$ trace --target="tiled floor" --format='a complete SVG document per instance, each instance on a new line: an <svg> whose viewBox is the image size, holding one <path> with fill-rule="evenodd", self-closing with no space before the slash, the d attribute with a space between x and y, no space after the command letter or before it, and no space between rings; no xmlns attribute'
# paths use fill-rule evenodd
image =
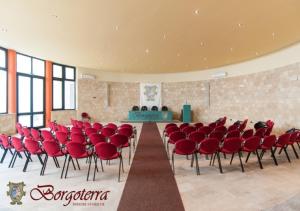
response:
<svg viewBox="0 0 300 211"><path fill-rule="evenodd" d="M207 210L269 210L300 210L300 160L295 159L294 155L290 150L290 155L292 159L292 163L288 163L284 154L278 156L279 166L275 166L272 160L268 154L265 155L263 161L264 169L260 170L256 161L256 157L252 156L249 161L245 166L245 173L241 172L238 159L236 158L231 166L229 164L229 159L222 159L224 174L220 174L217 165L213 167L209 166L209 161L202 157L199 162L201 175L196 176L195 169L190 168L190 160L186 160L185 156L179 157L175 157L176 179L183 201L186 210L190 211ZM35 157L29 165L26 173L22 172L24 160L17 160L15 167L12 170L7 168L10 159L7 157L4 163L0 165L0 210L74 210L116 210L124 187L129 170L128 161L128 150L124 149L124 155L125 173L121 175L121 182L117 183L118 166L118 162L112 162L110 166L104 164L105 172L97 172L96 181L86 182L86 175L88 166L84 160L80 161L81 170L74 171L71 166L67 179L60 179L60 175L61 169L56 169L53 162L50 158L46 171L45 176L39 176L41 165ZM108 200L104 202L104 206L75 206L71 204L65 207L63 205L66 201L45 201L47 200L34 201L30 199L30 191L38 185L52 184L56 191L61 190L76 191L84 189L89 190L109 190ZM7 185L9 181L16 182L24 181L26 185L25 189L26 195L22 200L23 206L9 205L10 200L6 193L8 189ZM136 124L138 129L138 136L142 124ZM162 132L164 124L157 124ZM60 159L60 165L62 166L64 160ZM0 157L2 154L2 150L0 150Z"/></svg>

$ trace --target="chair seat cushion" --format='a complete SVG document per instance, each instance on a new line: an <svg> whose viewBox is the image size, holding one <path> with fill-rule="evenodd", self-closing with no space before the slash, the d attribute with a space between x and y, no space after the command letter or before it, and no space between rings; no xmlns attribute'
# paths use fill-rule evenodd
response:
<svg viewBox="0 0 300 211"><path fill-rule="evenodd" d="M104 157L100 156L98 157L102 160L111 160L119 158L121 154L118 152L116 153L110 157Z"/></svg>
<svg viewBox="0 0 300 211"><path fill-rule="evenodd" d="M195 150L188 152L184 152L180 150L176 149L175 149L172 151L176 154L183 155L190 155L195 153Z"/></svg>

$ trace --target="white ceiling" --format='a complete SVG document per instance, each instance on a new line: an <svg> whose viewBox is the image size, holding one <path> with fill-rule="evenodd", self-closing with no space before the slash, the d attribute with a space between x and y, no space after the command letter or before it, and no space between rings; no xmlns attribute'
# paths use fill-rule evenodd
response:
<svg viewBox="0 0 300 211"><path fill-rule="evenodd" d="M154 0L150 1L142 0L51 0L0 0L1 11L0 16L0 46L9 47L23 53L65 64L108 71L142 73L159 73L180 72L206 69L235 63L251 59L273 52L300 41L300 0L253 0L249 1L235 0L192 0L188 1L178 0Z"/></svg>

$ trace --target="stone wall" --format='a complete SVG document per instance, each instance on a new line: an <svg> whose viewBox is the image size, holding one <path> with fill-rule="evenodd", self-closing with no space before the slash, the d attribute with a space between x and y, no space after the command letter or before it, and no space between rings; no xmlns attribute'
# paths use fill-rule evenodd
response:
<svg viewBox="0 0 300 211"><path fill-rule="evenodd" d="M51 114L51 119L52 121L56 121L59 124L69 125L71 124L70 120L71 118L75 119L78 118L77 115L77 111L75 110L61 110L57 111L52 111Z"/></svg>
<svg viewBox="0 0 300 211"><path fill-rule="evenodd" d="M15 128L16 120L16 114L1 114L0 117L0 133L2 133L6 134L11 135L15 134L16 130Z"/></svg>

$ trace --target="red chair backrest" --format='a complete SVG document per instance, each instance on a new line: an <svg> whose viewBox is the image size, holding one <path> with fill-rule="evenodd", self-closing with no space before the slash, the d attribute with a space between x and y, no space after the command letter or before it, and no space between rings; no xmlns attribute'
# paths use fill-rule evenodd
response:
<svg viewBox="0 0 300 211"><path fill-rule="evenodd" d="M76 127L81 128L79 129L83 129L84 126L82 121L77 121L76 123Z"/></svg>
<svg viewBox="0 0 300 211"><path fill-rule="evenodd" d="M197 123L196 123L193 125L197 128L200 128L204 126L203 123L199 122Z"/></svg>
<svg viewBox="0 0 300 211"><path fill-rule="evenodd" d="M207 135L209 135L211 132L212 131L210 127L208 126L204 126L200 128L199 127L198 131L202 131L203 132Z"/></svg>
<svg viewBox="0 0 300 211"><path fill-rule="evenodd" d="M116 124L112 123L108 123L106 126L106 127L111 128L115 130L117 130L117 128L118 128Z"/></svg>
<svg viewBox="0 0 300 211"><path fill-rule="evenodd" d="M78 127L72 127L71 130L71 134L83 134L82 129Z"/></svg>
<svg viewBox="0 0 300 211"><path fill-rule="evenodd" d="M266 128L261 128L257 129L254 135L255 136L259 136L257 137L263 138L265 134L266 130Z"/></svg>
<svg viewBox="0 0 300 211"><path fill-rule="evenodd" d="M77 142L75 143L85 144L86 142L85 136L82 134L71 134L71 142Z"/></svg>
<svg viewBox="0 0 300 211"><path fill-rule="evenodd" d="M243 149L248 149L246 150L251 151L253 152L258 149L258 148L260 144L260 137L254 136L251 137L246 139L243 146Z"/></svg>
<svg viewBox="0 0 300 211"><path fill-rule="evenodd" d="M120 148L126 144L128 143L128 137L124 135L118 134L116 134L112 136L108 139L110 139L110 143L114 145L118 148Z"/></svg>
<svg viewBox="0 0 300 211"><path fill-rule="evenodd" d="M32 154L35 154L40 151L40 149L39 142L36 141L30 138L26 138L25 141L25 146L28 151Z"/></svg>
<svg viewBox="0 0 300 211"><path fill-rule="evenodd" d="M51 131L55 132L58 128L55 122L51 122L50 120L49 125L50 131Z"/></svg>
<svg viewBox="0 0 300 211"><path fill-rule="evenodd" d="M177 141L175 145L175 152L181 154L187 155L189 154L193 154L195 151L196 147L196 143L193 141L186 139L181 139Z"/></svg>
<svg viewBox="0 0 300 211"><path fill-rule="evenodd" d="M271 135L269 136L265 136L261 145L268 149L272 149L270 148L275 145L276 141L276 137L275 135Z"/></svg>
<svg viewBox="0 0 300 211"><path fill-rule="evenodd" d="M71 119L71 124L73 127L77 127L77 120Z"/></svg>
<svg viewBox="0 0 300 211"><path fill-rule="evenodd" d="M185 127L189 126L189 123L184 123L180 124L179 129L180 127L181 132Z"/></svg>
<svg viewBox="0 0 300 211"><path fill-rule="evenodd" d="M58 131L63 132L69 134L69 131L68 127L67 127L63 125L58 125Z"/></svg>
<svg viewBox="0 0 300 211"><path fill-rule="evenodd" d="M81 158L83 154L87 153L86 152L86 148L85 145L78 142L70 141L72 142L67 143L66 147L68 152L72 158Z"/></svg>
<svg viewBox="0 0 300 211"><path fill-rule="evenodd" d="M11 147L10 141L8 136L4 134L1 134L0 138L2 142L2 146L6 149L10 147Z"/></svg>
<svg viewBox="0 0 300 211"><path fill-rule="evenodd" d="M29 128L25 127L23 127L23 132L25 137L27 138L31 138L31 133Z"/></svg>
<svg viewBox="0 0 300 211"><path fill-rule="evenodd" d="M43 142L43 147L47 154L52 157L61 152L61 149L58 143L53 141L52 141L47 140Z"/></svg>
<svg viewBox="0 0 300 211"><path fill-rule="evenodd" d="M90 134L97 133L97 129L93 128L87 128L86 127L85 132L88 137Z"/></svg>
<svg viewBox="0 0 300 211"><path fill-rule="evenodd" d="M101 134L108 138L109 137L115 134L116 130L110 127L103 127L101 130Z"/></svg>
<svg viewBox="0 0 300 211"><path fill-rule="evenodd" d="M130 124L124 123L120 125L119 128L128 127L133 129L133 126Z"/></svg>
<svg viewBox="0 0 300 211"><path fill-rule="evenodd" d="M240 131L238 130L231 130L233 131L229 131L226 136L226 138L240 137Z"/></svg>
<svg viewBox="0 0 300 211"><path fill-rule="evenodd" d="M54 140L54 139L50 131L45 130L41 130L41 134L44 140Z"/></svg>
<svg viewBox="0 0 300 211"><path fill-rule="evenodd" d="M68 134L64 132L57 131L56 134L56 138L59 142L59 143L64 145L69 141L68 138Z"/></svg>
<svg viewBox="0 0 300 211"><path fill-rule="evenodd" d="M221 126L225 125L227 118L226 116L222 118L217 122L217 126Z"/></svg>
<svg viewBox="0 0 300 211"><path fill-rule="evenodd" d="M19 152L23 150L24 149L21 139L16 137L12 137L12 142L11 140L12 145L15 149L15 150Z"/></svg>
<svg viewBox="0 0 300 211"><path fill-rule="evenodd" d="M167 128L166 129L166 134L168 137L171 133L176 131L180 131L180 129L176 126L172 126Z"/></svg>
<svg viewBox="0 0 300 211"><path fill-rule="evenodd" d="M83 126L85 129L90 128L93 126L88 122L83 122Z"/></svg>
<svg viewBox="0 0 300 211"><path fill-rule="evenodd" d="M31 134L32 136L35 141L40 141L41 139L39 130L32 128L31 129Z"/></svg>
<svg viewBox="0 0 300 211"><path fill-rule="evenodd" d="M249 130L245 130L242 135L242 138L245 139L252 137L254 132L253 129L247 129Z"/></svg>
<svg viewBox="0 0 300 211"><path fill-rule="evenodd" d="M238 127L240 127L236 124L232 124L234 125L229 126L227 131L229 132L234 130L238 130Z"/></svg>
<svg viewBox="0 0 300 211"><path fill-rule="evenodd" d="M235 137L231 138L226 138L224 141L224 143L222 149L224 149L229 153L235 153L239 152L240 148L241 150L241 145L242 141L241 138Z"/></svg>
<svg viewBox="0 0 300 211"><path fill-rule="evenodd" d="M210 133L209 138L215 138L220 142L223 140L224 134L220 131L214 131Z"/></svg>
<svg viewBox="0 0 300 211"><path fill-rule="evenodd" d="M117 149L116 146L110 143L103 142L101 143L96 144L95 149L95 151L98 157L104 160L110 159L113 156L117 153Z"/></svg>
<svg viewBox="0 0 300 211"><path fill-rule="evenodd" d="M176 142L182 139L185 139L186 137L185 133L180 131L177 131L173 132L170 134L169 139L173 141L174 142Z"/></svg>
<svg viewBox="0 0 300 211"><path fill-rule="evenodd" d="M187 137L188 137L190 133L196 131L197 129L198 128L192 126L188 126L186 127L181 131L185 133Z"/></svg>
<svg viewBox="0 0 300 211"><path fill-rule="evenodd" d="M213 122L208 125L210 127L211 131L215 129L216 127L217 126L215 122Z"/></svg>
<svg viewBox="0 0 300 211"><path fill-rule="evenodd" d="M297 131L293 132L292 131L290 138L290 142L294 142L298 140L299 136L299 132Z"/></svg>
<svg viewBox="0 0 300 211"><path fill-rule="evenodd" d="M124 135L129 138L133 135L133 129L129 127L123 127L118 129L118 134L123 135Z"/></svg>
<svg viewBox="0 0 300 211"><path fill-rule="evenodd" d="M287 133L283 134L278 137L277 143L283 145L285 145L289 142L291 134Z"/></svg>
<svg viewBox="0 0 300 211"><path fill-rule="evenodd" d="M212 154L218 151L219 147L219 140L216 138L207 138L203 140L200 145L199 149L200 153L208 154Z"/></svg>
<svg viewBox="0 0 300 211"><path fill-rule="evenodd" d="M195 131L191 133L190 134L188 137L188 139L196 143L200 143L204 140L206 136L205 133L196 131Z"/></svg>
<svg viewBox="0 0 300 211"><path fill-rule="evenodd" d="M22 125L20 123L16 123L16 128L19 135L24 136Z"/></svg>
<svg viewBox="0 0 300 211"><path fill-rule="evenodd" d="M97 122L93 124L93 128L94 128L98 131L100 131L103 127L104 126L100 123Z"/></svg>
<svg viewBox="0 0 300 211"><path fill-rule="evenodd" d="M90 142L95 146L97 144L101 142L106 142L106 140L105 136L102 135L102 134L92 133L94 134L90 134L89 137Z"/></svg>
<svg viewBox="0 0 300 211"><path fill-rule="evenodd" d="M165 130L170 127L176 126L176 127L178 126L174 123L168 123L167 125L166 123Z"/></svg>
<svg viewBox="0 0 300 211"><path fill-rule="evenodd" d="M223 125L219 126L218 126L213 130L215 131L222 132L224 136L227 132L227 128Z"/></svg>
<svg viewBox="0 0 300 211"><path fill-rule="evenodd" d="M271 134L274 124L274 122L270 120L267 120L266 125L267 125L267 129L266 130L265 135L268 136Z"/></svg>
<svg viewBox="0 0 300 211"><path fill-rule="evenodd" d="M249 119L246 119L240 124L239 129L241 131L243 131L246 127L248 120Z"/></svg>

